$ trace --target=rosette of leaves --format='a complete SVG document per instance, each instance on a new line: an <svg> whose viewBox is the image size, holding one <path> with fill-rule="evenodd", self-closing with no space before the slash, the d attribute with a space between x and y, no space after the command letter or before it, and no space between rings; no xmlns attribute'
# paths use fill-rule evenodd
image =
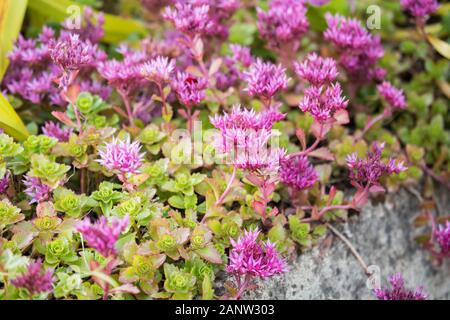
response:
<svg viewBox="0 0 450 320"><path fill-rule="evenodd" d="M119 118L117 114L113 114L112 116L108 117L99 115L101 112L106 110L111 109L111 105L102 100L101 97L92 94L88 92L81 92L78 96L76 102L76 106L79 111L83 116L88 124L95 126L97 128L102 128L108 126L114 126L119 122ZM73 106L74 105L70 104L67 109L67 114L72 120L76 119Z"/></svg>
<svg viewBox="0 0 450 320"><path fill-rule="evenodd" d="M186 227L192 230L193 230L197 227L198 223L198 217L197 212L189 210L185 211L183 215L181 212L176 210L172 210L167 214L180 226Z"/></svg>
<svg viewBox="0 0 450 320"><path fill-rule="evenodd" d="M198 225L192 232L190 238L190 250L209 262L216 264L220 264L223 262L220 254L214 246L211 241L213 237L212 232L208 228L203 225Z"/></svg>
<svg viewBox="0 0 450 320"><path fill-rule="evenodd" d="M50 266L56 266L63 263L68 265L76 261L78 257L75 251L74 243L72 241L72 233L68 233L60 236L54 240L48 243L45 247L45 252L41 252L45 255L45 263Z"/></svg>
<svg viewBox="0 0 450 320"><path fill-rule="evenodd" d="M187 196L192 196L194 193L194 187L202 182L206 177L206 175L198 173L191 174L187 172L182 172L175 175L175 179L170 180L166 182L162 185L162 189L175 193L181 193Z"/></svg>
<svg viewBox="0 0 450 320"><path fill-rule="evenodd" d="M167 292L171 294L171 299L178 300L185 300L192 299L194 293L195 295L197 278L192 274L181 270L177 267L171 264L165 263L164 266L164 275L165 277L164 288Z"/></svg>
<svg viewBox="0 0 450 320"><path fill-rule="evenodd" d="M218 219L210 219L207 224L209 228L214 234L214 238L221 243L225 244L227 247L230 243L230 238L236 239L242 232L243 220L239 213L235 212L230 212L227 216L220 220Z"/></svg>
<svg viewBox="0 0 450 320"><path fill-rule="evenodd" d="M65 174L70 170L69 166L55 162L48 157L43 155L36 155L36 154L31 157L31 167L29 175L40 178L42 182L47 184L52 188L57 188L65 178Z"/></svg>
<svg viewBox="0 0 450 320"><path fill-rule="evenodd" d="M2 230L6 227L21 221L25 218L24 214L22 214L20 209L13 205L9 200L5 199L3 199L0 203L0 230Z"/></svg>
<svg viewBox="0 0 450 320"><path fill-rule="evenodd" d="M157 186L160 187L169 179L168 172L169 163L169 159L164 158L152 163L144 163L141 169L142 172L148 176L144 184L149 187Z"/></svg>
<svg viewBox="0 0 450 320"><path fill-rule="evenodd" d="M54 146L58 143L58 140L54 138L44 135L31 135L23 142L24 152L25 150L25 155L27 156L34 154L49 154Z"/></svg>
<svg viewBox="0 0 450 320"><path fill-rule="evenodd" d="M60 143L58 145L55 149L54 153L61 156L74 158L73 163L75 167L80 168L85 167L88 161L88 156L87 152L88 148L88 145L84 143L80 140L78 136L73 133L70 137L68 142Z"/></svg>
<svg viewBox="0 0 450 320"><path fill-rule="evenodd" d="M0 174L3 178L6 173L8 167L13 169L16 174L24 173L27 169L27 166L20 163L16 164L18 162L15 158L13 162L12 159L14 157L19 158L20 154L24 151L23 147L19 144L14 142L13 138L6 134L0 133Z"/></svg>
<svg viewBox="0 0 450 320"><path fill-rule="evenodd" d="M173 207L179 209L183 209L188 210L197 211L201 213L206 213L206 202L202 202L201 204L197 204L198 200L198 198L196 194L188 195L178 194L173 196L172 196L168 199L168 203Z"/></svg>
<svg viewBox="0 0 450 320"><path fill-rule="evenodd" d="M322 224L312 228L310 223L302 223L299 217L295 215L290 215L288 218L289 228L291 232L291 238L298 243L303 247L310 248L316 240L324 235L326 231L326 226Z"/></svg>
<svg viewBox="0 0 450 320"><path fill-rule="evenodd" d="M41 243L45 243L50 242L54 235L69 230L73 227L74 220L68 219L63 220L57 216L57 214L51 202L41 202L36 209L36 215L37 217L30 221L21 221L12 228L13 235L12 239L17 245L21 249L28 247L33 242L33 248L37 250L38 246L45 246ZM33 241L37 238L36 242Z"/></svg>
<svg viewBox="0 0 450 320"><path fill-rule="evenodd" d="M117 189L121 189L121 185L115 184L106 181L99 184L99 189L95 191L91 194L91 198L97 201L103 213L107 216L109 216L110 212L114 205L124 198L125 194L115 190Z"/></svg>
<svg viewBox="0 0 450 320"><path fill-rule="evenodd" d="M149 229L149 233L153 240L154 241L149 242L149 248L151 248L155 251L163 252L166 255L174 260L179 260L181 256L187 257L184 245L188 242L190 234L190 228L179 228L170 224L169 219L161 218L159 219L155 219L150 222Z"/></svg>
<svg viewBox="0 0 450 320"><path fill-rule="evenodd" d="M166 137L167 135L159 129L157 125L154 124L150 124L142 130L138 138L140 141L151 154L156 155L160 152L161 148L161 145L163 141Z"/></svg>
<svg viewBox="0 0 450 320"><path fill-rule="evenodd" d="M79 289L74 291L74 293L79 300L96 300L100 298L101 298L104 293L102 288L96 283L93 283L85 281L81 285Z"/></svg>
<svg viewBox="0 0 450 320"><path fill-rule="evenodd" d="M122 200L119 204L114 207L111 213L114 216L123 217L127 215L129 216L131 223L136 223L140 226L146 226L150 221L152 219L156 217L160 217L162 209L160 204L156 202L152 202L151 199L153 196L147 192L134 192L127 197Z"/></svg>
<svg viewBox="0 0 450 320"><path fill-rule="evenodd" d="M91 208L96 206L97 202L84 194L78 195L71 190L67 189L63 187L59 187L53 192L54 202L54 206L57 211L62 212L73 218L79 218Z"/></svg>
<svg viewBox="0 0 450 320"><path fill-rule="evenodd" d="M66 272L56 272L57 281L56 285L53 291L55 298L68 298L73 295L76 295L76 291L80 288L82 284L82 280L80 275L76 273L74 274L70 274Z"/></svg>
<svg viewBox="0 0 450 320"><path fill-rule="evenodd" d="M19 144L14 142L13 138L6 134L2 133L0 135L0 160L3 160L14 157L18 155L22 152L23 152L23 147Z"/></svg>
<svg viewBox="0 0 450 320"><path fill-rule="evenodd" d="M124 260L129 266L121 270L119 280L122 283L137 283L142 291L149 295L151 295L158 292L158 284L160 277L158 270L160 266L164 263L167 255L161 254L142 255L139 251L139 246L133 241L124 246L123 255Z"/></svg>
<svg viewBox="0 0 450 320"><path fill-rule="evenodd" d="M197 284L197 288L200 293L201 291L202 299L205 300L210 300L213 298L214 294L213 284L215 276L214 270L213 266L197 258L195 258L185 261L183 271L184 271L194 275L198 279Z"/></svg>

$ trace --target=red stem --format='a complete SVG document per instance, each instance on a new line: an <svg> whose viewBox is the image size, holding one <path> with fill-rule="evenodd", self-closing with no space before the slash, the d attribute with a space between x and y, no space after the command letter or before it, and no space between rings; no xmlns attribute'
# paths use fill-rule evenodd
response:
<svg viewBox="0 0 450 320"><path fill-rule="evenodd" d="M369 121L364 128L361 134L361 137L365 135L366 132L378 122L382 120L385 116L384 112L383 112L378 115L370 119Z"/></svg>
<svg viewBox="0 0 450 320"><path fill-rule="evenodd" d="M233 170L232 174L229 180L226 188L220 197L215 204L217 206L221 205L223 202L225 198L229 193L231 190L232 185L235 179L237 171L236 167L234 167Z"/></svg>
<svg viewBox="0 0 450 320"><path fill-rule="evenodd" d="M119 93L126 108L128 118L130 126L134 126L134 123L132 109L128 96L120 90L118 90Z"/></svg>

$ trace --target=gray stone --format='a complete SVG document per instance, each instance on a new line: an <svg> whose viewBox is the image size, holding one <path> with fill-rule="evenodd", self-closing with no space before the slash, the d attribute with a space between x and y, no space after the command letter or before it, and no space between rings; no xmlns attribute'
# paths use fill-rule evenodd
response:
<svg viewBox="0 0 450 320"><path fill-rule="evenodd" d="M380 269L380 279L383 286L387 284L387 276L400 271L404 276L407 287L423 286L430 299L450 299L450 264L447 260L441 267L434 267L431 263L429 253L421 248L414 239L418 232L413 225L413 220L420 212L418 200L407 191L403 190L394 194L389 195L384 203L368 204L360 214L351 218L348 223L335 226L347 237L368 265L377 265ZM360 265L342 241L334 236L331 246L325 250L321 250L319 246L299 256L297 260L290 264L290 271L281 276L257 282L257 287L244 295L243 299L374 299L372 292L366 285L367 278ZM449 190L442 190L439 194L440 200L440 207L450 212Z"/></svg>

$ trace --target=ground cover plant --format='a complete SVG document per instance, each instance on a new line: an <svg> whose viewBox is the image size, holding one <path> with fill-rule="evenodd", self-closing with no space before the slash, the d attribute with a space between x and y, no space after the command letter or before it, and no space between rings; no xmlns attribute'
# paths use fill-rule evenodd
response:
<svg viewBox="0 0 450 320"><path fill-rule="evenodd" d="M368 201L383 201L385 194L406 188L420 199L423 212L414 220L421 233L415 244L430 252L430 263L439 266L450 256L450 218L436 206L435 191L450 189L449 73L450 6L434 0L357 1L335 0L238 0L46 1L5 1L0 21L2 44L0 112L0 299L242 299L258 278L267 278L289 272L289 261L313 248L332 233L346 243L370 278L371 272L348 240L334 227L361 213ZM428 294L420 288L409 289L400 273L389 276L389 287L375 287L373 297L380 299L426 299Z"/></svg>

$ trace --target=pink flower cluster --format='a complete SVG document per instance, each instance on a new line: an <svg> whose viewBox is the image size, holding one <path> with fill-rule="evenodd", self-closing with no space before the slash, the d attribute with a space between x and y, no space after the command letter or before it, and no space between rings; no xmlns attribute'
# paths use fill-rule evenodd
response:
<svg viewBox="0 0 450 320"><path fill-rule="evenodd" d="M401 161L398 162L393 159L389 159L387 163L383 163L381 159L382 152L384 149L384 143L380 144L374 143L371 151L367 152L367 159L358 159L356 154L347 155L347 165L350 170L350 177L351 181L359 186L363 185L367 187L374 185L379 185L379 179L384 175L388 175L405 171L407 169Z"/></svg>
<svg viewBox="0 0 450 320"><path fill-rule="evenodd" d="M64 28L56 38L55 31L45 26L37 39L26 39L20 36L9 56L10 64L4 79L3 84L10 93L19 95L24 99L36 104L46 102L62 106L66 104L58 88L55 84L55 80L61 78L63 71L60 67L67 67L71 69L82 67L77 78L84 90L96 94L101 94L102 99L107 99L110 91L99 82L92 79L91 64L103 61L107 58L106 54L94 45L100 38L100 32L103 28L103 19L99 16L95 19L94 15L86 8L82 19L84 23L80 29L74 30L68 28L68 22L63 24ZM53 62L52 55L55 59L61 66ZM75 49L76 51L70 51L65 49ZM90 65L86 68L86 63ZM90 69L85 73L85 69Z"/></svg>
<svg viewBox="0 0 450 320"><path fill-rule="evenodd" d="M386 81L383 82L383 83L377 86L378 91L380 95L384 98L391 108L398 109L403 109L407 106L405 97L403 91L403 90L395 88L390 82Z"/></svg>
<svg viewBox="0 0 450 320"><path fill-rule="evenodd" d="M136 173L141 166L144 157L144 153L140 153L142 147L138 141L131 143L129 136L126 140L121 140L113 138L111 142L107 143L102 150L99 151L100 158L98 162L107 169L120 175L124 175L128 173Z"/></svg>
<svg viewBox="0 0 450 320"><path fill-rule="evenodd" d="M324 33L325 39L332 42L337 48L340 55L339 62L349 75L356 80L361 80L365 81L372 80L381 80L386 74L385 70L376 66L380 58L385 54L381 44L381 40L379 36L374 36L367 31L362 25L360 21L356 19L346 18L339 15L334 16L328 13L326 16L328 27Z"/></svg>
<svg viewBox="0 0 450 320"><path fill-rule="evenodd" d="M228 158L233 165L238 168L251 171L260 171L269 174L278 173L280 160L284 157L285 151L279 148L269 148L268 143L272 135L271 130L274 123L283 119L285 115L273 109L268 109L258 114L253 110L248 110L235 105L230 113L209 118L211 122L220 132L215 143L217 149L220 153L227 154Z"/></svg>
<svg viewBox="0 0 450 320"><path fill-rule="evenodd" d="M217 0L212 1L204 0L197 0L181 1L177 0L174 7L167 7L163 13L163 18L173 23L176 29L192 38L196 36L216 36L224 39L228 34L228 29L225 22L231 17L240 5L240 1L236 0L227 0L229 1Z"/></svg>
<svg viewBox="0 0 450 320"><path fill-rule="evenodd" d="M252 109L248 110L239 105L234 105L230 113L224 113L222 116L216 115L210 118L211 123L218 129L224 132L230 129L248 129L259 130L264 129L268 130L272 129L273 124L284 119L286 115L274 109L270 109L257 113Z"/></svg>
<svg viewBox="0 0 450 320"><path fill-rule="evenodd" d="M247 87L245 90L251 96L258 96L266 100L269 100L280 90L286 89L288 84L289 79L286 77L285 70L281 65L275 65L269 62L265 62L258 58L250 67L248 71L244 72L244 79L247 83Z"/></svg>
<svg viewBox="0 0 450 320"><path fill-rule="evenodd" d="M241 68L248 68L252 63L254 59L251 55L250 50L248 47L233 44L229 46L232 53L231 56L225 56L223 60L223 65L225 70L220 70L215 74L216 82L216 88L220 90L225 91L233 86L238 86L242 77L243 77L243 72L241 72Z"/></svg>
<svg viewBox="0 0 450 320"><path fill-rule="evenodd" d="M311 86L305 89L304 96L298 107L304 112L308 112L314 117L317 122L324 123L329 122L336 112L347 107L348 102L342 94L341 86L338 82L332 83L337 78L338 74L336 64L334 60L330 58L323 58L314 53L310 53L302 63L296 63L294 66L298 76L310 82Z"/></svg>
<svg viewBox="0 0 450 320"><path fill-rule="evenodd" d="M448 220L445 225L439 225L436 229L434 233L434 236L439 246L440 250L440 255L446 257L450 257L450 223Z"/></svg>
<svg viewBox="0 0 450 320"><path fill-rule="evenodd" d="M288 271L287 270L286 262L281 258L274 245L269 241L265 242L259 241L257 239L260 232L258 230L252 231L246 231L237 241L230 239L232 247L229 256L229 263L227 267L227 272L240 276L244 275L249 276L265 278Z"/></svg>
<svg viewBox="0 0 450 320"><path fill-rule="evenodd" d="M295 71L297 75L310 83L315 86L321 86L336 80L338 76L337 68L335 60L331 58L325 58L321 57L314 52L309 54L303 62L294 64Z"/></svg>
<svg viewBox="0 0 450 320"><path fill-rule="evenodd" d="M123 56L123 60L119 61L114 59L102 62L98 65L98 70L101 76L107 80L109 84L117 90L121 95L129 98L136 94L139 89L144 86L147 80L144 77L141 72L142 64L147 61L147 57L144 51L135 51L130 49L126 46L121 46L117 51Z"/></svg>
<svg viewBox="0 0 450 320"><path fill-rule="evenodd" d="M88 41L83 41L78 34L70 34L66 37L63 37L57 41L51 41L49 49L50 49L50 55L53 61L65 71L76 71L87 66L94 66L98 58L97 53L98 55L97 47ZM106 56L102 51L101 54L103 60Z"/></svg>
<svg viewBox="0 0 450 320"><path fill-rule="evenodd" d="M282 183L297 190L301 190L309 188L313 186L318 180L318 176L313 166L309 162L307 157L299 155L300 156L289 157L281 161L280 175L280 179Z"/></svg>
<svg viewBox="0 0 450 320"><path fill-rule="evenodd" d="M163 14L163 18L173 23L176 29L181 32L185 33L192 36L210 33L210 31L215 26L209 18L209 6L207 5L195 6L189 3L177 2L174 7L167 7Z"/></svg>
<svg viewBox="0 0 450 320"><path fill-rule="evenodd" d="M205 90L207 86L207 80L184 72L178 72L176 79L172 83L173 88L177 95L180 102L185 106L189 108L200 103L205 97Z"/></svg>
<svg viewBox="0 0 450 320"><path fill-rule="evenodd" d="M117 256L116 243L119 237L126 229L129 223L129 217L125 216L123 219L113 218L110 224L108 224L107 220L103 215L97 222L93 224L87 219L79 223L76 230L81 233L89 246L96 250L105 257L113 257Z"/></svg>
<svg viewBox="0 0 450 320"><path fill-rule="evenodd" d="M61 142L65 142L69 141L70 136L73 130L70 128L61 128L60 124L51 121L47 121L41 129L42 129L43 134L56 139Z"/></svg>
<svg viewBox="0 0 450 320"><path fill-rule="evenodd" d="M28 176L25 176L23 182L26 187L27 188L23 191L31 198L30 204L37 203L48 200L50 197L52 190L49 186L41 182L40 178L30 176L26 175Z"/></svg>
<svg viewBox="0 0 450 320"><path fill-rule="evenodd" d="M405 288L404 280L401 274L399 273L390 277L389 281L391 288L377 289L373 290L375 294L379 300L426 300L427 296L424 292L422 288L418 288L414 290L412 290Z"/></svg>
<svg viewBox="0 0 450 320"><path fill-rule="evenodd" d="M438 1L436 0L400 0L400 3L403 9L409 11L412 16L417 17L423 18L429 15L438 9L439 5Z"/></svg>
<svg viewBox="0 0 450 320"><path fill-rule="evenodd" d="M278 48L294 42L298 44L301 36L308 30L309 24L306 15L306 7L303 0L272 0L269 4L269 10L266 12L259 8L257 8L258 20L257 24L261 38L267 41L272 48Z"/></svg>
<svg viewBox="0 0 450 320"><path fill-rule="evenodd" d="M41 268L42 263L41 260L38 260L29 264L27 270L20 276L10 281L15 287L26 289L31 297L35 294L51 291L53 284L53 271L50 267L43 272Z"/></svg>
<svg viewBox="0 0 450 320"><path fill-rule="evenodd" d="M171 75L175 68L175 60L170 60L166 57L159 56L142 65L141 70L141 74L147 79L156 83L161 86L163 86L169 83Z"/></svg>

